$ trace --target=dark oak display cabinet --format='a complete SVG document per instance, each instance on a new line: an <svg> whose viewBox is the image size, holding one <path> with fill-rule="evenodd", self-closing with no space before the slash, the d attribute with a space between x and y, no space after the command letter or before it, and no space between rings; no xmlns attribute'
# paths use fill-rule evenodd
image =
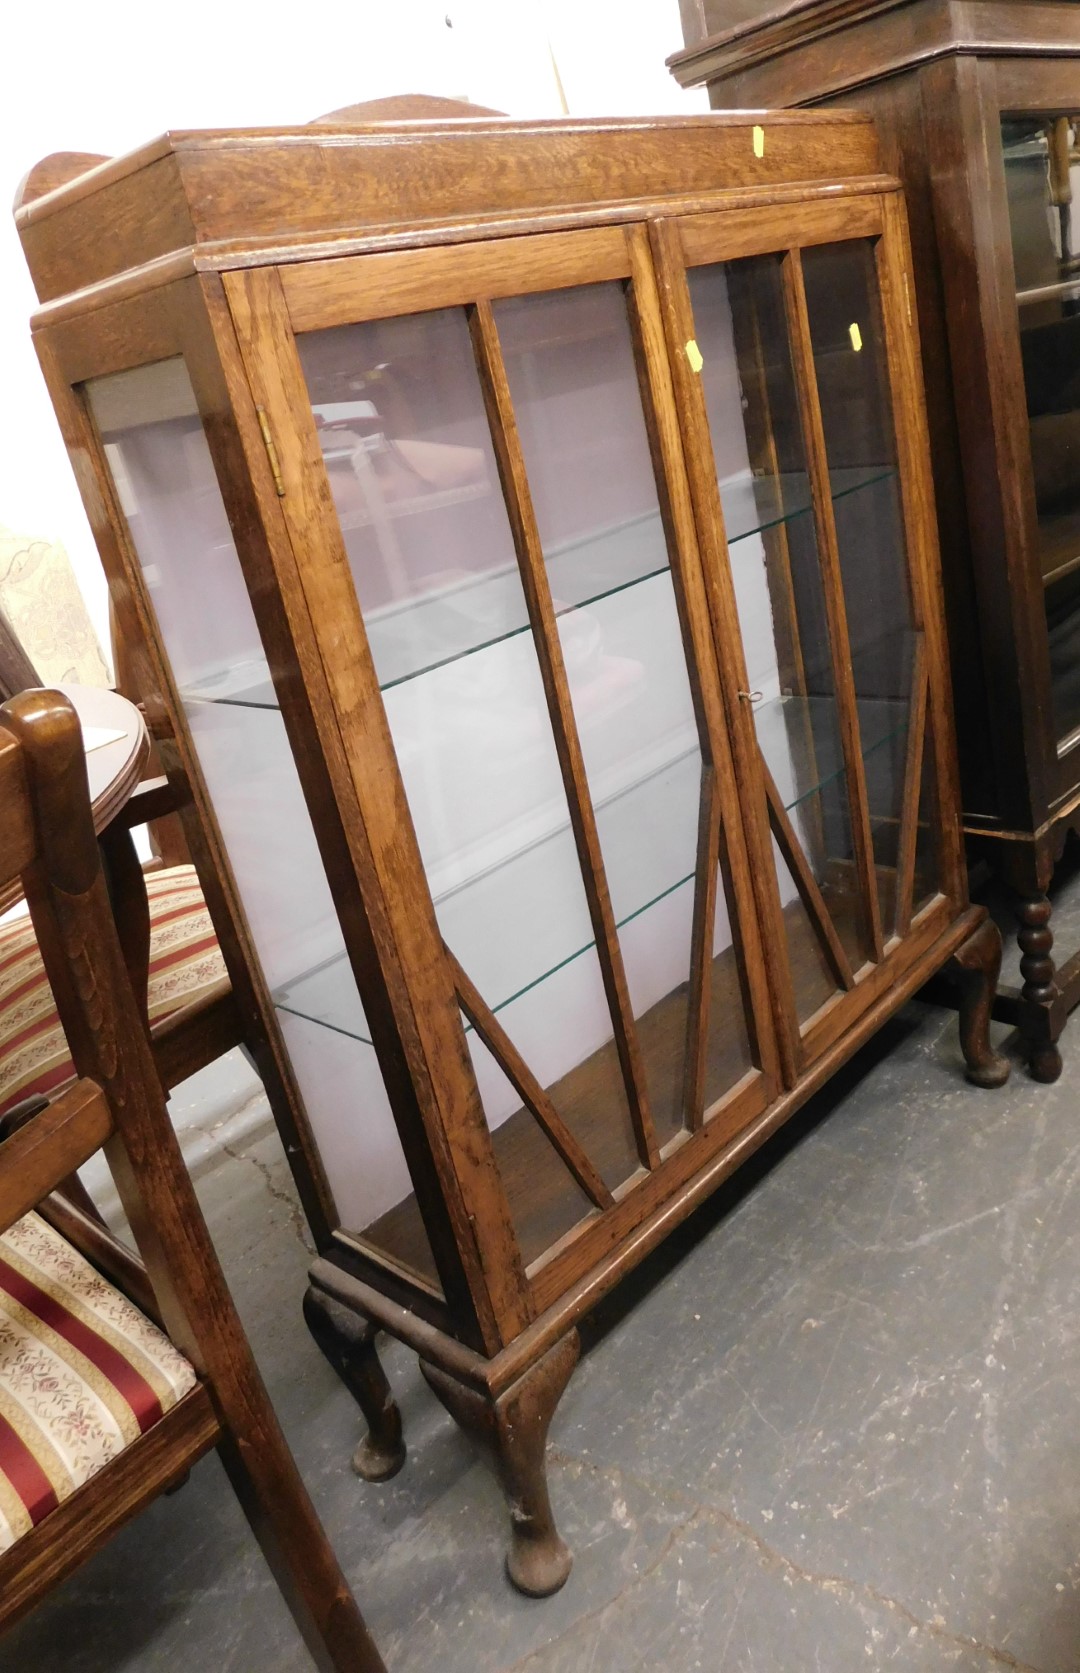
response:
<svg viewBox="0 0 1080 1673"><path fill-rule="evenodd" d="M780 5L770 0L689 0L683 11L687 48L670 61L683 85L706 82L716 106L817 105L856 107L874 116L887 162L907 187L953 669L965 830L972 859L986 860L1016 892L1023 988L1000 991L994 1013L1023 1027L1033 1074L1049 1082L1061 1072L1057 1040L1068 1012L1080 999L1080 950L1055 971L1047 889L1069 833L1080 828L1080 7L1068 0L806 0Z"/></svg>
<svg viewBox="0 0 1080 1673"><path fill-rule="evenodd" d="M585 123L480 122L172 135L119 162L51 159L28 178L17 220L40 296L35 338L129 639L160 754L186 805L186 825L317 1243L307 1321L369 1419L356 1468L378 1479L403 1461L400 1423L372 1344L376 1325L411 1343L448 1410L492 1448L512 1506L511 1576L526 1592L551 1592L569 1571L543 1477L547 1424L577 1357L580 1316L781 1123L931 974L949 965L964 991L960 1036L973 1081L999 1086L1008 1070L987 1039L1001 938L966 894L932 505L902 203L866 120L799 115Z"/></svg>

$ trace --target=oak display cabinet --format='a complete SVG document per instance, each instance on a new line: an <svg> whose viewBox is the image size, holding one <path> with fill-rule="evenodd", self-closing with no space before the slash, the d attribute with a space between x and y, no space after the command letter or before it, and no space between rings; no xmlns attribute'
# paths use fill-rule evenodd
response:
<svg viewBox="0 0 1080 1673"><path fill-rule="evenodd" d="M932 973L949 965L962 986L961 1038L972 1080L993 1087L1008 1073L987 1037L1001 938L967 896L903 203L865 119L796 115L578 122L480 121L171 135L119 161L49 158L25 183L17 221L42 304L34 332L166 768L186 805L186 826L319 1250L305 1306L311 1330L356 1396L370 1425L355 1464L369 1478L391 1475L405 1457L399 1419L375 1353L376 1325L411 1343L443 1404L492 1449L513 1509L509 1572L524 1591L552 1592L569 1572L543 1476L547 1424L577 1357L580 1316L779 1125Z"/></svg>
<svg viewBox="0 0 1080 1673"><path fill-rule="evenodd" d="M705 82L719 106L797 105L858 108L874 116L888 164L905 183L911 226L952 659L965 830L972 859L986 860L1015 892L1023 988L999 991L995 1014L1021 1025L1035 1078L1052 1082L1062 1070L1056 1039L1080 996L1080 949L1055 971L1047 889L1070 832L1080 831L1080 200L1080 7L1068 0L800 0L707 0L683 7L687 49L670 61L683 85Z"/></svg>

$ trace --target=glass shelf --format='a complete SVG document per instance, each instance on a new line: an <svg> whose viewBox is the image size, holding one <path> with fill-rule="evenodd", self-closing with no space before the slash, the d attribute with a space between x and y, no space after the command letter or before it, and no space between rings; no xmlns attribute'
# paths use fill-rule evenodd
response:
<svg viewBox="0 0 1080 1673"><path fill-rule="evenodd" d="M499 573L488 573L411 598L407 604L366 613L366 627L383 692L529 631L529 623L521 618L521 588L517 568ZM546 566L557 613L595 606L627 589L667 573L669 563L659 514L651 513L604 529L588 537L546 549ZM806 515L813 509L809 480L805 473L753 477L747 471L720 484L728 547ZM185 688L184 698L258 708L278 708L278 701L264 661L251 661L220 670ZM892 468L857 467L832 472L832 500L839 501L896 475Z"/></svg>
<svg viewBox="0 0 1080 1673"><path fill-rule="evenodd" d="M1040 517L1038 529L1038 550L1041 574L1044 588L1050 588L1080 569L1080 506Z"/></svg>
<svg viewBox="0 0 1080 1673"><path fill-rule="evenodd" d="M1017 291L1015 300L1021 309L1028 308L1050 301L1080 301L1080 274L1075 274L1060 280L1030 287Z"/></svg>
<svg viewBox="0 0 1080 1673"><path fill-rule="evenodd" d="M643 832L656 831L657 821L648 817L647 805L659 799L673 811L667 829L679 826L679 809L696 807L699 785L700 759L696 746L596 808L607 864L610 889L620 930L694 882L694 874L673 874L661 840L654 837L650 852L643 852ZM759 745L789 813L843 774L845 765L836 745L835 706L832 699L786 696L759 705L754 713ZM560 957L541 958L542 974L521 973L523 979L496 998L477 978L461 944L447 924L446 904L457 895L461 922L490 921L490 914L476 906L476 890L505 888L517 899L535 870L538 876L551 867L555 844L572 851L573 837L566 825L526 851L434 900L447 940L497 1012L503 1011L595 946L591 939L560 950ZM367 1024L343 950L274 990L274 1003L283 1010L370 1044ZM907 730L907 705L904 701L868 700L858 705L863 758L868 760ZM537 942L528 942L520 951L535 957Z"/></svg>

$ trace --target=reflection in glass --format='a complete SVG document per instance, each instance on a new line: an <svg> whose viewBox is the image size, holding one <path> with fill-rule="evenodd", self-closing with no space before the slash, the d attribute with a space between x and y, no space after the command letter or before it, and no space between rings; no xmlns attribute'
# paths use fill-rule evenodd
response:
<svg viewBox="0 0 1080 1673"><path fill-rule="evenodd" d="M887 940L896 923L896 890L908 747L906 732L916 668L916 647L886 357L873 242L864 239L804 249L802 262L811 339L829 472L859 470L872 478L865 490L834 504L834 519L861 736L882 929Z"/></svg>
<svg viewBox="0 0 1080 1673"><path fill-rule="evenodd" d="M622 1185L639 1167L568 809L465 313L454 309L306 334L298 345L416 834L443 938L568 1125L592 1154L598 1136L588 1129L600 1113L604 1151L592 1156L610 1189ZM533 1155L532 1190L555 1205L543 1224L558 1237L589 1208L578 1186L545 1137L523 1136L534 1120L469 1030L486 1113L499 1156ZM515 1164L504 1181L527 1260L539 1255L522 1172ZM610 820L628 845L639 786L615 779L605 788ZM585 685L591 678L590 646L582 643L574 678ZM598 701L618 705L618 691L596 688ZM568 586L596 584L570 567ZM328 1003L325 977L316 1002Z"/></svg>
<svg viewBox="0 0 1080 1673"><path fill-rule="evenodd" d="M211 692L226 695L245 680L266 677L260 640L192 390L182 361L168 361L95 381L86 387L172 668L182 692L194 747L239 888L249 925L343 1226L360 1229L405 1199L411 1182L372 1047L281 715L276 709L208 700ZM308 971L333 968L338 1008L357 1019L357 1027L345 1031L319 1015L294 1015L287 1005L289 989ZM435 1278L430 1250L422 1234L413 1247L413 1263Z"/></svg>
<svg viewBox="0 0 1080 1673"><path fill-rule="evenodd" d="M728 545L750 688L761 695L754 706L758 741L780 803L790 812L791 833L813 877L853 972L870 958L870 942L854 869L847 786L833 678L833 661L813 518L800 412L787 329L780 257L766 256L692 269L688 274L696 339L704 359L701 375L722 504L752 501L782 507L783 520ZM792 871L775 852L798 1015L804 1024L840 986L823 953L823 935L800 897ZM842 461L833 475L832 490L837 502L870 492L882 466Z"/></svg>
<svg viewBox="0 0 1080 1673"><path fill-rule="evenodd" d="M689 983L702 764L686 660L635 368L633 349L622 286L608 283L497 302L495 316L530 487L614 913L642 1050L651 1109L661 1145L686 1125L685 1086ZM711 1087L712 1102L752 1066L741 1004L728 1013L731 1046L728 1083ZM729 935L716 954L734 962Z"/></svg>
<svg viewBox="0 0 1080 1673"><path fill-rule="evenodd" d="M1009 209L1038 526L1037 558L1045 592L1055 729L1060 740L1080 729L1080 220L1073 197L1080 182L1080 117L1010 117L1001 128Z"/></svg>

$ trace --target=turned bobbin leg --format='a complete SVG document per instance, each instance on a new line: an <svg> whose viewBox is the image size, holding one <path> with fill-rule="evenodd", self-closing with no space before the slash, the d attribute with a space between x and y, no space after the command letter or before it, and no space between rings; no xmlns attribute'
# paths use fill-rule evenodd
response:
<svg viewBox="0 0 1080 1673"><path fill-rule="evenodd" d="M989 1035L989 1025L1002 956L1002 939L996 924L987 917L960 946L949 961L945 971L958 982L961 990L959 1019L960 1041L966 1064L967 1080L980 1087L991 1088L1003 1085L1009 1076L1010 1066L1006 1058L993 1049Z"/></svg>
<svg viewBox="0 0 1080 1673"><path fill-rule="evenodd" d="M1050 924L1052 905L1044 893L1019 897L1015 909L1018 926L1017 940L1021 953L1020 969L1023 980L1022 995L1024 1014L1021 1029L1030 1072L1037 1081L1053 1083L1061 1075L1062 1061L1056 1042L1055 1005L1059 997L1052 951L1054 939Z"/></svg>
<svg viewBox="0 0 1080 1673"><path fill-rule="evenodd" d="M402 1468L406 1455L400 1415L375 1347L375 1329L366 1319L340 1304L315 1287L309 1286L303 1302L304 1317L313 1339L355 1399L368 1423L369 1434L358 1444L351 1463L356 1473L369 1482L390 1479Z"/></svg>
<svg viewBox="0 0 1080 1673"><path fill-rule="evenodd" d="M553 1413L580 1354L578 1331L572 1330L495 1399L455 1380L438 1367L421 1360L421 1369L427 1382L461 1428L489 1451L510 1507L511 1539L506 1561L509 1575L517 1589L531 1596L546 1596L560 1589L570 1572L573 1557L557 1532L548 1490L545 1459L547 1435Z"/></svg>

